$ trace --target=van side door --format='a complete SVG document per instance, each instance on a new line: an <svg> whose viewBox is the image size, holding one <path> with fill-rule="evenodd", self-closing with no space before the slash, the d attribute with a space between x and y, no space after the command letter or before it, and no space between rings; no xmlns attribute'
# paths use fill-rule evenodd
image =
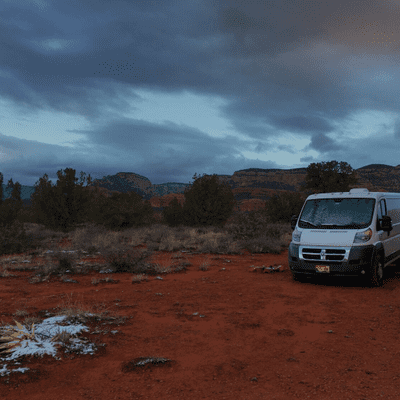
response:
<svg viewBox="0 0 400 400"><path fill-rule="evenodd" d="M387 198L386 201L387 211L387 215L391 218L393 230L390 233L388 243L388 247L390 250L390 256L389 260L394 261L400 254L400 198Z"/></svg>
<svg viewBox="0 0 400 400"><path fill-rule="evenodd" d="M388 232L383 231L379 222L379 238L381 241L383 245L386 261L395 251L395 247L394 249L395 244L393 238L394 238L392 232L394 231ZM378 211L378 218L382 218L382 216L384 216L388 215L387 208L387 204L385 199L381 199L379 203Z"/></svg>
<svg viewBox="0 0 400 400"><path fill-rule="evenodd" d="M379 239L382 243L384 248L385 256L386 258L390 252L388 239L389 237L388 233L382 230L381 224L383 216L387 215L387 209L385 199L381 199L378 204L377 217L377 230L379 233Z"/></svg>

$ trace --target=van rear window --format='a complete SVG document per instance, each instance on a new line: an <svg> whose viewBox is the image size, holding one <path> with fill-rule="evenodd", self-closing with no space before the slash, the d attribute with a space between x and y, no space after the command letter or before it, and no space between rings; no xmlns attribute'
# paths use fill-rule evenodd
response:
<svg viewBox="0 0 400 400"><path fill-rule="evenodd" d="M375 199L367 198L339 198L334 199L320 199L308 200L305 205L299 219L299 227L304 228L341 229L360 229L368 227L372 221L375 204Z"/></svg>
<svg viewBox="0 0 400 400"><path fill-rule="evenodd" d="M391 217L393 225L394 224L396 224L400 222L400 199L394 198L388 198L386 199L387 207L387 212L390 217Z"/></svg>

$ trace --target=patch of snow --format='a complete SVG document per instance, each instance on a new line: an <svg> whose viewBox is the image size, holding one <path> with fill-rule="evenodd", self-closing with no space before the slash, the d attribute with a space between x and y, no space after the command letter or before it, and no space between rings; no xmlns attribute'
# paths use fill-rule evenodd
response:
<svg viewBox="0 0 400 400"><path fill-rule="evenodd" d="M57 350L55 346L58 344L62 344L61 340L57 341L51 341L53 337L60 333L66 332L74 336L83 331L88 331L89 328L81 324L72 324L64 326L58 325L68 317L64 316L56 316L45 319L39 324L34 324L34 338L21 340L17 346L13 347L11 353L0 354L0 376L8 375L11 372L24 372L30 368L20 368L8 370L6 362L2 365L3 361L12 362L13 365L20 364L17 359L22 356L29 356L49 354L56 358ZM71 337L67 347L66 351L77 351L86 354L93 354L97 347L92 343L83 343L77 338ZM24 330L21 334L31 334L24 326ZM11 327L4 327L6 329Z"/></svg>

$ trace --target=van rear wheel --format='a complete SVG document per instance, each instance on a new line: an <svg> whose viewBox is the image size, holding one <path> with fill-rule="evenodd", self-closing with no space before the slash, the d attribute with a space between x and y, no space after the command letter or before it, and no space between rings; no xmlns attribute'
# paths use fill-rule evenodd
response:
<svg viewBox="0 0 400 400"><path fill-rule="evenodd" d="M382 256L378 254L375 258L370 272L370 285L373 287L378 287L382 286L383 282L383 260Z"/></svg>

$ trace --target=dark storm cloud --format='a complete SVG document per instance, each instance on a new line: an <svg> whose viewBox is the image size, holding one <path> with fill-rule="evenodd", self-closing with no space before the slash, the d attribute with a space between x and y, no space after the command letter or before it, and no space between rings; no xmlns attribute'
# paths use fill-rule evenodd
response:
<svg viewBox="0 0 400 400"><path fill-rule="evenodd" d="M10 178L23 184L32 186L42 175L47 174L52 183L57 183L57 170L73 167L78 178L81 171L90 174L92 178L100 178L106 175L112 175L122 171L136 173L147 177L153 183L179 182L187 184L195 173L200 174L207 173L232 174L232 162L235 170L251 168L278 168L277 163L254 160L248 160L239 153L248 145L235 138L212 138L195 129L170 123L164 124L153 124L142 121L123 119L117 123L105 125L94 131L87 131L86 139L78 141L79 146L71 148L8 137L0 134L0 147L5 153L1 170L6 181Z"/></svg>
<svg viewBox="0 0 400 400"><path fill-rule="evenodd" d="M397 3L385 0L313 1L296 0L262 1L199 0L163 1L39 0L32 1L12 0L0 4L0 95L23 114L34 114L37 110L60 111L84 116L93 124L91 130L83 131L82 150L64 150L66 163L73 156L84 167L91 165L84 157L84 150L108 148L107 157L102 158L108 169L118 171L121 152L131 149L137 161L131 169L150 178L145 158L152 160L152 177L163 176L168 168L176 179L187 175L187 163L199 170L224 168L230 172L242 168L275 166L273 163L247 161L240 155L239 148L259 152L275 149L294 150L286 145L274 148L267 140L288 131L311 140L307 148L328 156L344 150L332 133L336 123L344 122L356 110L372 109L399 112L398 77L400 32L398 28L400 9ZM232 139L210 139L197 129L167 123L162 125L120 118L121 114L130 110L142 100L133 90L141 89L169 92L187 91L226 99L228 104L221 108L222 114L239 133L250 140L249 144ZM48 156L45 167L56 166L57 162ZM311 156L304 156L301 162L307 162Z"/></svg>
<svg viewBox="0 0 400 400"><path fill-rule="evenodd" d="M400 139L400 119L397 119L394 125L394 135L396 139Z"/></svg>
<svg viewBox="0 0 400 400"><path fill-rule="evenodd" d="M335 150L341 150L342 146L336 144L335 141L326 136L325 134L320 133L312 136L310 145L309 147L322 153L323 153Z"/></svg>
<svg viewBox="0 0 400 400"><path fill-rule="evenodd" d="M292 117L286 117L282 118L278 117L270 117L276 127L287 130L297 132L327 132L332 130L332 126L324 120L318 118L298 116Z"/></svg>
<svg viewBox="0 0 400 400"><path fill-rule="evenodd" d="M143 2L121 1L110 3L89 1L49 2L47 7L41 9L29 2L23 10L20 3L8 3L2 14L5 22L0 28L2 69L13 77L4 79L0 87L4 96L36 106L38 99L57 109L63 107L72 112L69 103L77 103L77 96L88 107L99 88L97 78L103 82L106 77L112 81L100 89L105 98L117 95L110 87L120 82L164 90L179 90L183 88L238 97L244 110L252 107L248 93L255 92L269 98L258 109L266 111L274 100L270 95L275 91L277 108L285 105L289 100L294 103L307 100L315 108L332 117L335 111L344 114L354 102L354 97L346 87L346 80L352 77L345 67L333 69L347 51L339 52L334 60L309 47L314 41L324 40L334 45L355 44L356 39L349 34L340 40L333 35L357 18L357 24L367 32L367 23L361 18L373 12L384 11L384 2L360 1L348 2L348 8L336 3L292 1L242 2L225 0L217 2ZM91 106L94 117L101 112L101 105L96 102Z"/></svg>

